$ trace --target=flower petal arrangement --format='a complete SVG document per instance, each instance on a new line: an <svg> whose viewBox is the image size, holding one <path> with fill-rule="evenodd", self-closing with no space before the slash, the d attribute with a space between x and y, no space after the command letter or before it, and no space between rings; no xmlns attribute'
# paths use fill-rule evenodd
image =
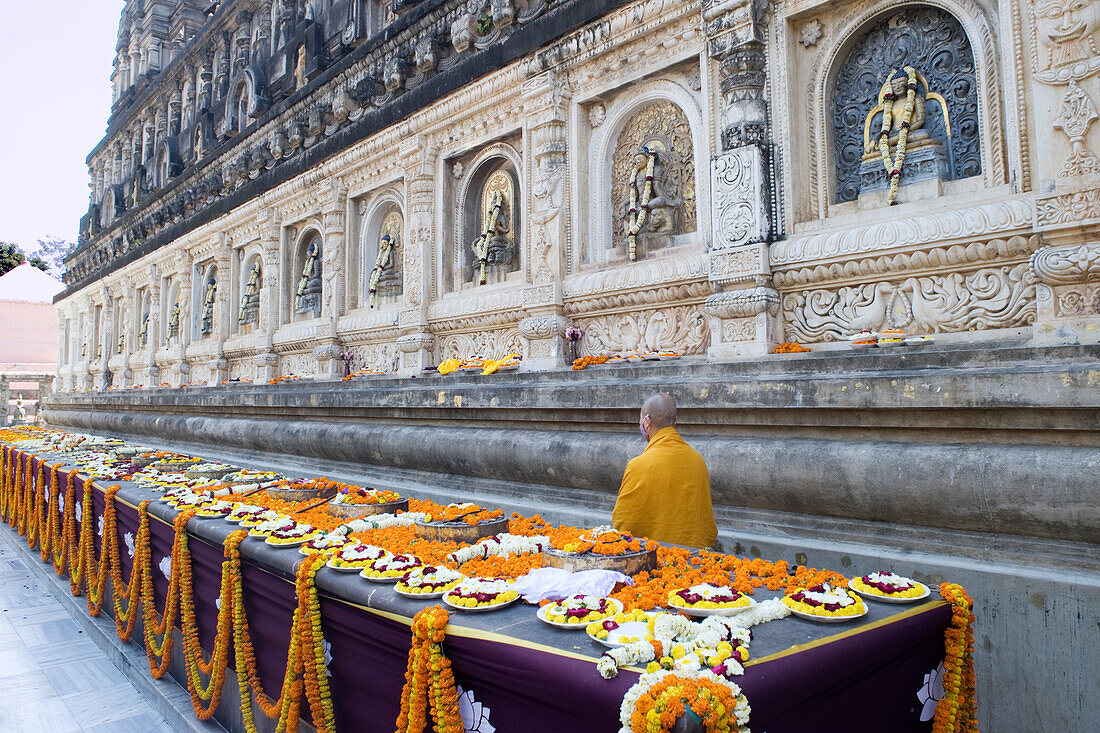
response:
<svg viewBox="0 0 1100 733"><path fill-rule="evenodd" d="M927 596L929 592L928 588L915 580L889 572L881 571L854 578L849 583L849 587L864 596L888 599L916 600Z"/></svg>
<svg viewBox="0 0 1100 733"><path fill-rule="evenodd" d="M782 599L784 604L797 614L804 617L833 618L854 618L866 613L866 606L856 593L840 588L834 588L827 584L821 584L793 592Z"/></svg>

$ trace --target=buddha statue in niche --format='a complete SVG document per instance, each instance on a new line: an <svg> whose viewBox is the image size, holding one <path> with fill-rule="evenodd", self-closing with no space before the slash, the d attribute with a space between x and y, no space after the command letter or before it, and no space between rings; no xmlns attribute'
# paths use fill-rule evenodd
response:
<svg viewBox="0 0 1100 733"><path fill-rule="evenodd" d="M947 179L948 175L947 152L942 142L933 137L925 127L927 120L926 101L936 101L941 108L947 136L951 136L950 119L947 104L941 95L930 90L927 79L917 71L908 67L913 73L914 82L912 111L906 116L909 79L906 69L893 70L878 92L877 101L864 120L864 148L860 170L861 180L861 192L890 188L893 176L906 183L933 178ZM886 136L890 165L885 162L881 145L883 132ZM901 156L898 149L903 130L907 130ZM896 185L891 189L890 204L896 203ZM888 129L884 129L886 109L891 111ZM902 162L900 168L895 165L900 158Z"/></svg>

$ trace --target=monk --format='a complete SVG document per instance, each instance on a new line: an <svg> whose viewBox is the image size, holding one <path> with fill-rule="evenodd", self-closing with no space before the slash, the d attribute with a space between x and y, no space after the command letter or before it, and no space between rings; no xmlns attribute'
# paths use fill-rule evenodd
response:
<svg viewBox="0 0 1100 733"><path fill-rule="evenodd" d="M661 542L708 549L716 544L717 530L712 507L708 470L701 455L684 441L676 429L677 409L674 401L668 394L658 393L646 399L641 409L639 428L648 443L642 454L630 460L625 470L612 518L615 529Z"/></svg>

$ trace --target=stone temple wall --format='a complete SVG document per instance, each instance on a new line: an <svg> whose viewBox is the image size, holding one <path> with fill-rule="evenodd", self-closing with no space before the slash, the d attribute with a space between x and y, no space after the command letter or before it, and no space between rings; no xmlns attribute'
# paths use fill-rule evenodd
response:
<svg viewBox="0 0 1100 733"><path fill-rule="evenodd" d="M1099 3L987 2L759 2L705 0L405 3L396 15L387 3L277 4L236 0L162 48L159 63L118 95L107 137L90 156L93 197L60 304L60 389L272 379L285 374L333 378L350 350L355 366L412 374L447 357L523 353L526 371L564 366L563 331L573 324L585 330L582 353L665 348L718 361L758 358L785 340L838 349L852 332L894 327L949 343L1021 340L1044 344L1100 341L1098 161L1090 146L1100 84ZM899 164L898 137L907 124L905 159ZM909 67L913 73L911 112L905 112ZM895 192L888 170L900 166Z"/></svg>

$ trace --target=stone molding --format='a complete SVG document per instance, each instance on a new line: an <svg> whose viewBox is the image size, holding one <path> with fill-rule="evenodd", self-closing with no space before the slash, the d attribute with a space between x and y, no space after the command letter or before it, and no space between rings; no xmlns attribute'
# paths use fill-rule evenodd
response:
<svg viewBox="0 0 1100 733"><path fill-rule="evenodd" d="M754 288L721 292L708 297L705 304L705 308L708 314L720 319L748 318L765 313L774 315L778 312L780 305L780 294L773 288L762 286Z"/></svg>
<svg viewBox="0 0 1100 733"><path fill-rule="evenodd" d="M1087 243L1075 246L1044 247L1034 252L1029 260L1033 272L1040 282L1050 286L1070 285L1100 281L1100 243Z"/></svg>
<svg viewBox="0 0 1100 733"><path fill-rule="evenodd" d="M1031 229L1035 209L1029 200L1016 198L987 204L859 226L818 234L797 235L773 244L770 249L771 266L776 269L881 250L932 244L989 234L1006 234Z"/></svg>

